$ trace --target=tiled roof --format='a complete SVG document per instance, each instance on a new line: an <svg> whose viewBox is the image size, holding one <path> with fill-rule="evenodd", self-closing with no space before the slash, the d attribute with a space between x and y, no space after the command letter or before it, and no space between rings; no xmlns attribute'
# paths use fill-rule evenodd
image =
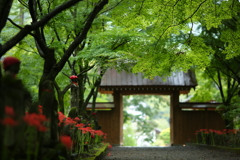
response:
<svg viewBox="0 0 240 160"><path fill-rule="evenodd" d="M161 77L157 76L152 79L152 80L144 78L142 73L135 74L133 73L128 73L124 71L123 71L119 73L114 69L108 69L106 73L104 75L101 82L101 87L105 87L103 86L109 87L126 86L124 87L145 86L153 86L157 87L162 86L172 86L170 87L178 86L189 87L193 87L197 86L197 82L196 80L195 73L190 70L187 72L181 72L173 73L171 76L167 77Z"/></svg>

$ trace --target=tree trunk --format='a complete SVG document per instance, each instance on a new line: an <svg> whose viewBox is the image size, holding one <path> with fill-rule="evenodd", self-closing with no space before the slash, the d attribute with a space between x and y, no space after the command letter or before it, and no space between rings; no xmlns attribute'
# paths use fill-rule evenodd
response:
<svg viewBox="0 0 240 160"><path fill-rule="evenodd" d="M78 105L77 110L78 115L83 115L85 110L84 105L84 87L85 85L84 80L84 75L86 74L82 75L78 78L79 82L78 80L79 88L79 92L78 90L79 94L79 101Z"/></svg>
<svg viewBox="0 0 240 160"><path fill-rule="evenodd" d="M7 19L11 8L12 6L13 0L1 0L0 3L0 34L2 30L6 24Z"/></svg>
<svg viewBox="0 0 240 160"><path fill-rule="evenodd" d="M50 74L51 70L56 63L56 61L54 57L54 50L52 49L48 49L48 53L45 53L45 57L44 68L42 77L40 81L39 88L39 102L41 106L42 104L43 109L43 113L49 120L47 123L47 127L49 127L49 129L44 135L44 145L50 147L55 145L58 141L59 134L58 133L58 104L57 100L55 96L54 83L54 79L50 79L51 75Z"/></svg>
<svg viewBox="0 0 240 160"><path fill-rule="evenodd" d="M76 107L77 108L79 104L79 99L78 101L79 97L79 88L77 86L73 85L71 87L71 108Z"/></svg>

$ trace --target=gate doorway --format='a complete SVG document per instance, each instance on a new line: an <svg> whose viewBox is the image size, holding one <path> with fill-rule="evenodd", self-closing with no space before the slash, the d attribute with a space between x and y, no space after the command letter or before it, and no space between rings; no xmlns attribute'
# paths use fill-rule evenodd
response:
<svg viewBox="0 0 240 160"><path fill-rule="evenodd" d="M123 146L131 146L146 147L157 146L161 147L166 146L170 146L170 106L170 95L123 95Z"/></svg>
<svg viewBox="0 0 240 160"><path fill-rule="evenodd" d="M124 72L126 71L118 72L113 69L109 69L102 78L101 84L99 88L99 92L105 94L109 94L113 95L113 101L107 109L107 111L98 112L99 118L99 123L102 127L102 131L106 132L108 137L107 141L113 145L118 145L123 146L123 96L132 95L170 95L170 139L171 145L178 145L184 144L190 139L194 139L196 130L204 128L218 129L223 129L225 126L224 122L221 116L215 109L219 104L213 103L180 103L179 99L180 95L184 94L188 94L191 89L196 87L197 83L195 75L192 71L172 73L172 75L168 77L161 77L157 76L152 79L144 78L143 74L139 73L136 74ZM105 105L102 109L106 109Z"/></svg>

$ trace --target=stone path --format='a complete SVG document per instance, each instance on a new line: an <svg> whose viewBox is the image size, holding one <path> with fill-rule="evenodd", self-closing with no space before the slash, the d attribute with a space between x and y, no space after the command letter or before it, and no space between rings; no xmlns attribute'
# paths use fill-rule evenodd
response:
<svg viewBox="0 0 240 160"><path fill-rule="evenodd" d="M182 146L160 147L114 147L110 149L107 150L107 155L101 160L240 160L240 155L238 154L226 151L213 149L206 148L193 146L187 146Z"/></svg>

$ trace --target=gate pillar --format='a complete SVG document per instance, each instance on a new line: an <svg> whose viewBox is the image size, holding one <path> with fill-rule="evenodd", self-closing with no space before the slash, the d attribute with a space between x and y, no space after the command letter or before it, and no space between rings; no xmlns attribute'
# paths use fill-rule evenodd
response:
<svg viewBox="0 0 240 160"><path fill-rule="evenodd" d="M114 91L114 107L111 112L111 121L110 119L111 126L110 124L111 135L107 135L109 136L109 140L112 145L118 145L116 146L123 145L123 105L122 94L118 91Z"/></svg>
<svg viewBox="0 0 240 160"><path fill-rule="evenodd" d="M183 144L182 139L182 125L183 125L181 121L182 114L181 113L181 108L179 106L179 91L173 91L170 97L170 105L171 103L170 110L170 137L171 145L176 145Z"/></svg>

